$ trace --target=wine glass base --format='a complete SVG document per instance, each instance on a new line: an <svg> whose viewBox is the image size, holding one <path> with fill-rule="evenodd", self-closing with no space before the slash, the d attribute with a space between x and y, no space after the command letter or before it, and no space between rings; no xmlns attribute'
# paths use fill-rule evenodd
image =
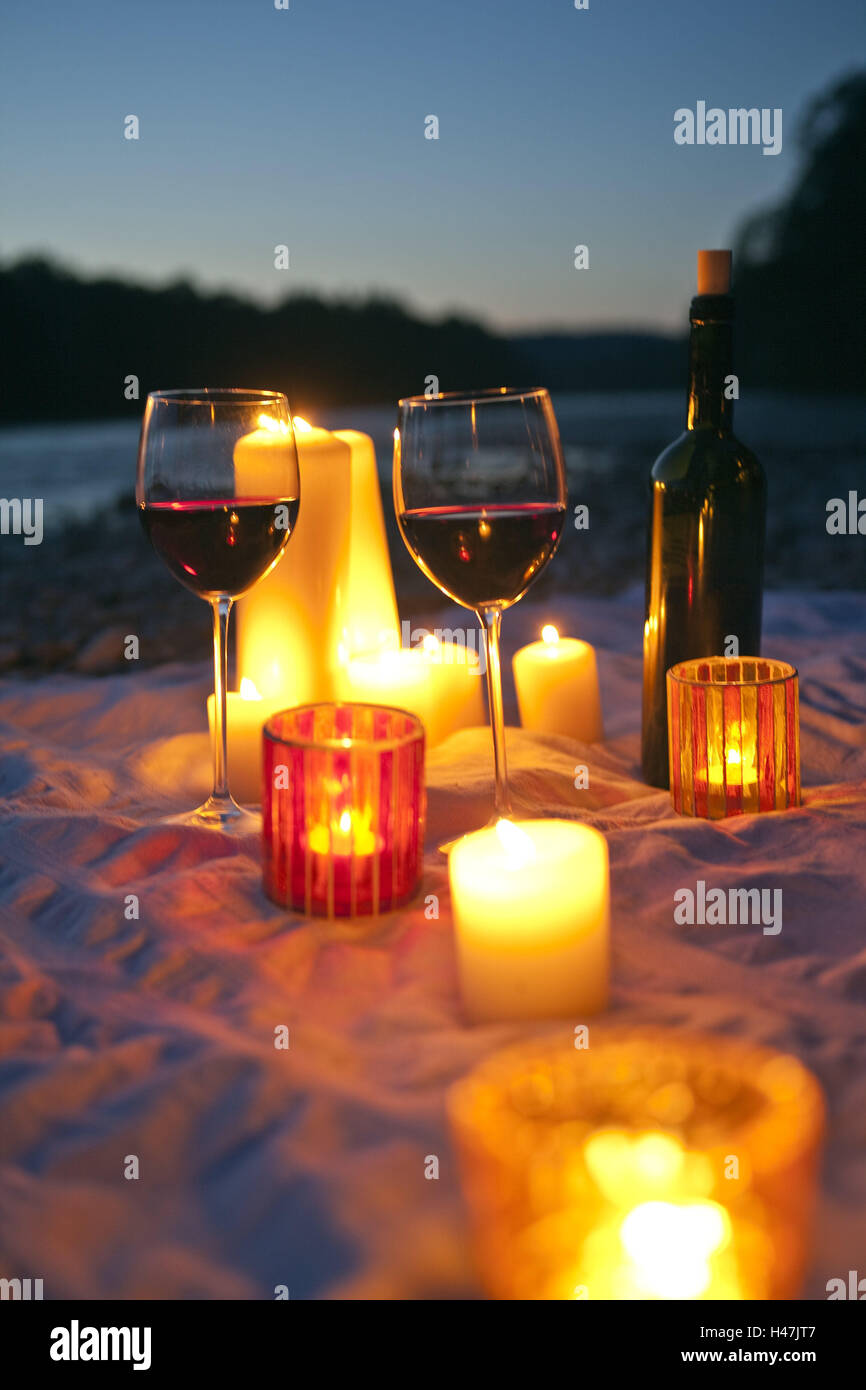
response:
<svg viewBox="0 0 866 1390"><path fill-rule="evenodd" d="M532 813L521 807L512 808L507 817L495 810L484 825L443 842L437 845L437 853L447 857L453 848L469 835L479 830L494 829L499 822L503 819L522 820L534 818Z"/></svg>
<svg viewBox="0 0 866 1390"><path fill-rule="evenodd" d="M172 816L166 819L167 824L183 825L198 828L214 829L230 834L242 836L253 834L259 830L261 822L259 813L247 809L237 804L231 797L221 798L211 796L203 804L193 811Z"/></svg>
<svg viewBox="0 0 866 1390"><path fill-rule="evenodd" d="M456 845L457 845L470 834L476 831L466 831L464 834L442 842L437 845L437 853L447 858ZM501 817L495 816L482 827L478 827L478 829L493 829Z"/></svg>

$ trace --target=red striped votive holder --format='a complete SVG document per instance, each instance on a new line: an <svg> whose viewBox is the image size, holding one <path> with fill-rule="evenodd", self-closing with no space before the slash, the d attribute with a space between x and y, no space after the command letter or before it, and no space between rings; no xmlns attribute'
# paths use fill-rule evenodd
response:
<svg viewBox="0 0 866 1390"><path fill-rule="evenodd" d="M674 809L682 814L715 819L736 815L778 810L800 805L798 674L788 663L753 657L715 657L678 663L667 672L667 690L670 787Z"/></svg>
<svg viewBox="0 0 866 1390"><path fill-rule="evenodd" d="M402 904L414 893L420 879L425 825L424 732L421 721L407 711L365 704L304 705L275 714L263 729L263 882L266 895L279 904L310 915L337 917L377 914Z"/></svg>

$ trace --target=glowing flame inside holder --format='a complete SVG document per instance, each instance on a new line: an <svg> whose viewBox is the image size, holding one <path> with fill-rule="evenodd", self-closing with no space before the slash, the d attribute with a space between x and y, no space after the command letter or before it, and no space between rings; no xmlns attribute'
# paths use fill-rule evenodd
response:
<svg viewBox="0 0 866 1390"><path fill-rule="evenodd" d="M631 1265L622 1273L644 1296L676 1300L697 1299L708 1291L713 1279L711 1260L729 1242L731 1227L727 1211L717 1203L705 1200L697 1202L652 1201L641 1203L631 1209L619 1227L620 1240Z"/></svg>
<svg viewBox="0 0 866 1390"><path fill-rule="evenodd" d="M418 886L424 839L424 731L418 718L398 709L369 703L319 703L282 709L266 726L263 741L263 885L271 900L309 915L352 918L385 912L407 900Z"/></svg>
<svg viewBox="0 0 866 1390"><path fill-rule="evenodd" d="M373 854L377 848L377 840L371 828L371 814L357 813L346 809L329 824L316 824L310 830L308 842L309 848L314 854L357 855Z"/></svg>
<svg viewBox="0 0 866 1390"><path fill-rule="evenodd" d="M670 788L674 808L678 813L713 819L783 809L800 805L799 717L798 679L796 669L786 663L757 657L713 658L682 662L667 672Z"/></svg>
<svg viewBox="0 0 866 1390"><path fill-rule="evenodd" d="M478 1254L488 1292L499 1299L682 1300L797 1299L810 1253L808 1235L824 1109L818 1082L793 1059L744 1043L654 1029L613 1029L595 1038L588 1052L572 1054L558 1042L531 1042L490 1056L450 1092L449 1110L476 1223ZM728 1166L732 1153L739 1157L736 1174Z"/></svg>

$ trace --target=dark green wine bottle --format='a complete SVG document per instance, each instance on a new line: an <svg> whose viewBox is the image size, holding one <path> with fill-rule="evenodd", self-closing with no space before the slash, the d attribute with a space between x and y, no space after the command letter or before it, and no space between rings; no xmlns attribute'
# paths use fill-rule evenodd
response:
<svg viewBox="0 0 866 1390"><path fill-rule="evenodd" d="M761 463L732 433L733 399L736 389L732 365L733 300L730 294L730 252L702 252L698 259L698 294L691 302L687 428L656 460L650 475L650 509L644 635L642 762L644 779L658 788L669 786L666 673L673 664L689 659L729 654L759 655L760 647L766 500L766 483Z"/></svg>

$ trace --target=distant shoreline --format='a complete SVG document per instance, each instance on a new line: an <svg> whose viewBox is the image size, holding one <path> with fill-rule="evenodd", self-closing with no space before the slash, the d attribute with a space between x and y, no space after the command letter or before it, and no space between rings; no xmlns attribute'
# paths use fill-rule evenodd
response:
<svg viewBox="0 0 866 1390"><path fill-rule="evenodd" d="M140 636L142 664L209 659L209 626L203 604L174 581L147 544L134 507L134 481L138 419L128 421L0 429L0 495L45 496L45 538L41 546L25 548L19 536L0 536L4 604L0 610L0 671L33 677L51 669L97 673L122 669L122 636L132 631ZM648 474L655 455L683 428L683 398L681 391L553 396L568 462L570 503L589 506L589 530L567 529L557 556L531 592L544 603L566 593L576 599L617 593L643 583ZM866 586L862 536L830 536L826 530L826 500L845 496L861 479L866 423L860 402L754 391L737 406L738 433L758 452L768 476L767 588L863 590ZM416 568L398 533L390 493L390 448L396 406L335 408L315 412L314 421L331 427L350 426L369 432L376 443L386 525L401 615L420 623L445 608L445 601ZM82 487L93 489L92 504L65 522L60 502L66 486L82 500Z"/></svg>

